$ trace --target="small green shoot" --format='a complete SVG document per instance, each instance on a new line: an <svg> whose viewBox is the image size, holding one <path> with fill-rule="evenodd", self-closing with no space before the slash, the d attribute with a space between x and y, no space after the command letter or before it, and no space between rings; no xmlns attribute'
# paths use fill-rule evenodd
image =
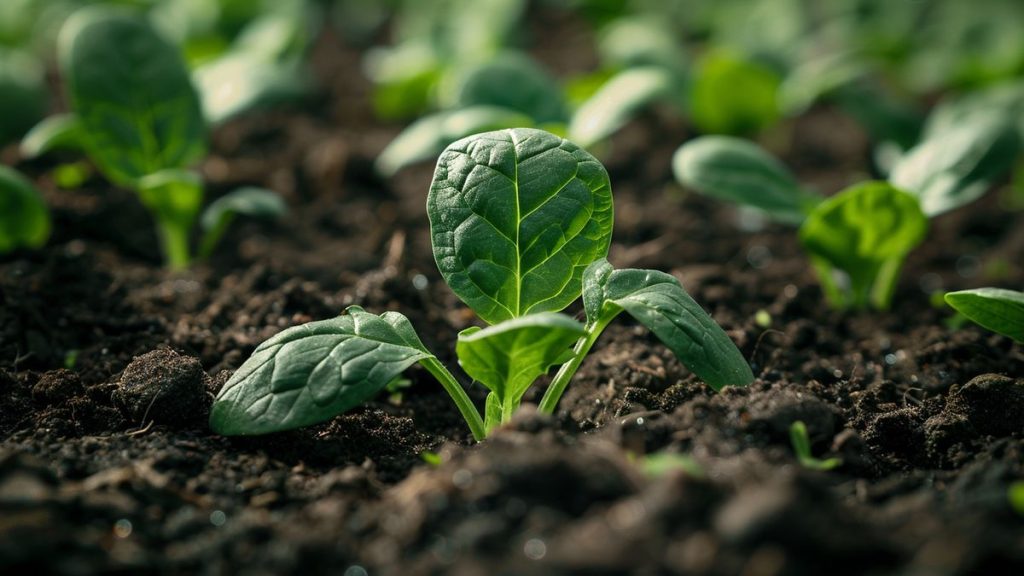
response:
<svg viewBox="0 0 1024 576"><path fill-rule="evenodd" d="M51 228L51 219L50 212L39 193L26 178L14 170L5 166L0 166L0 254L20 248L38 248L44 245L50 236Z"/></svg>
<svg viewBox="0 0 1024 576"><path fill-rule="evenodd" d="M642 457L639 462L643 474L650 478L658 478L677 471L681 471L687 475L696 478L704 478L706 474L702 466L690 456L678 453L660 452Z"/></svg>
<svg viewBox="0 0 1024 576"><path fill-rule="evenodd" d="M375 316L354 305L346 315L289 328L263 343L225 384L211 409L210 426L224 435L260 434L315 424L361 404L389 386L406 369L418 363L436 378L451 396L477 441L510 419L537 378L560 365L539 406L541 412L552 413L572 377L606 326L623 311L648 328L695 374L716 390L728 385L745 386L754 381L750 367L727 335L689 296L674 277L654 270L615 270L606 259L612 232L612 196L607 172L595 158L571 142L539 129L514 129L478 134L452 143L439 159L427 201L435 261L448 285L489 327L470 327L460 333L455 350L464 371L489 390L483 418L457 379L425 348L406 317L394 311ZM586 317L585 325L559 312L582 296Z"/></svg>
<svg viewBox="0 0 1024 576"><path fill-rule="evenodd" d="M793 449L801 465L809 469L823 471L829 471L841 465L842 461L838 458L830 458L823 460L816 458L812 455L810 442L806 426L803 421L798 420L793 422L790 428L790 438Z"/></svg>
<svg viewBox="0 0 1024 576"><path fill-rule="evenodd" d="M947 293L944 300L962 315L983 327L1008 337L1020 343L1024 343L1024 292L995 288L980 288L976 289Z"/></svg>
<svg viewBox="0 0 1024 576"><path fill-rule="evenodd" d="M429 451L425 451L420 454L420 458L428 465L435 468L441 466L442 462L443 463L441 455L435 452Z"/></svg>

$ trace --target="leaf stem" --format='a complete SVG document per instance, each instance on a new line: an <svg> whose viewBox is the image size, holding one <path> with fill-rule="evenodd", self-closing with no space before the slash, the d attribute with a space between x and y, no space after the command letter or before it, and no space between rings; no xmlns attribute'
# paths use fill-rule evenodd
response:
<svg viewBox="0 0 1024 576"><path fill-rule="evenodd" d="M158 219L157 223L160 234L162 248L168 267L174 270L180 270L186 268L190 262L188 235L188 229L180 226L173 222L166 219Z"/></svg>
<svg viewBox="0 0 1024 576"><path fill-rule="evenodd" d="M438 380L452 398L466 422L475 440L482 441L486 436L486 429L477 409L461 385L447 369L434 357L422 359L419 363Z"/></svg>
<svg viewBox="0 0 1024 576"><path fill-rule="evenodd" d="M552 380L539 405L539 412L546 414L553 414L555 409L567 386L573 377L587 354L605 328L623 309L616 306L605 309L594 324L588 323L585 334L579 339L573 349L573 356L569 361L562 365Z"/></svg>

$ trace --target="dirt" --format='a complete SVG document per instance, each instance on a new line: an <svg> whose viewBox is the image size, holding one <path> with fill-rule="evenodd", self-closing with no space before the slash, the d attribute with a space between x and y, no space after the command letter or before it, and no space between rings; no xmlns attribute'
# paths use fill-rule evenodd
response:
<svg viewBox="0 0 1024 576"><path fill-rule="evenodd" d="M1010 508L1006 489L1024 476L1024 348L977 326L949 327L950 312L929 302L931 291L989 284L1024 286L1022 215L1002 208L997 191L971 206L933 220L929 240L909 258L891 312L845 313L828 309L791 229L757 223L737 210L681 191L671 183L670 154L689 135L686 126L666 111L646 114L615 137L605 156L615 192L616 224L610 259L617 266L670 270L732 336L759 376L752 387L715 393L701 383L646 331L624 318L609 328L570 386L555 417L539 416L529 406L485 443L473 444L456 408L423 369L410 369L411 387L314 427L264 437L229 440L212 434L204 423L211 396L261 341L289 326L336 315L349 304L407 314L426 345L452 367L455 335L475 319L442 283L432 259L424 204L432 166L413 166L389 181L374 177L371 161L401 126L374 122L356 50L328 33L315 46L312 59L323 89L301 105L235 120L213 133L213 152L202 166L211 198L241 184L267 185L285 194L292 212L280 222L239 222L211 260L179 274L162 269L150 220L133 196L92 176L80 190L57 190L48 173L62 158L16 163L37 182L55 212L55 235L42 251L13 253L0 260L0 573L219 573L452 574L1011 574L1024 570L1024 516ZM835 109L820 107L766 138L804 178L829 193L870 173L868 139ZM806 422L815 456L841 458L841 466L825 473L800 466L789 443L789 425ZM700 466L651 475L642 463L655 454L686 454ZM543 45L536 52L557 70L574 67ZM542 385L526 401L539 402Z"/></svg>

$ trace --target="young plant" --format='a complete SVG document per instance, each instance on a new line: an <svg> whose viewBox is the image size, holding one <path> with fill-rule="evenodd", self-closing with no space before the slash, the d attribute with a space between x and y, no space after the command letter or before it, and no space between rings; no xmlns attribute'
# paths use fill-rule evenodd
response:
<svg viewBox="0 0 1024 576"><path fill-rule="evenodd" d="M0 255L19 248L37 248L46 243L51 231L51 219L49 211L38 192L28 180L14 170L0 165Z"/></svg>
<svg viewBox="0 0 1024 576"><path fill-rule="evenodd" d="M551 413L584 358L607 325L624 310L653 332L691 371L716 390L728 385L746 386L754 379L749 366L725 332L693 301L673 276L652 270L615 270L605 259L611 239L613 208L608 173L595 158L569 141L538 129L512 129L474 135L451 144L439 158L427 202L434 256L440 272L451 289L489 326L468 328L459 334L455 352L464 371L489 390L483 418L457 379L423 345L407 318L396 311L375 315L351 306L346 315L290 328L263 343L225 384L212 407L210 425L216 432L227 435L267 433L318 423L369 400L413 364L421 364L448 391L477 441L512 416L528 389L553 366L560 366L540 404L541 412ZM559 313L582 295L586 324Z"/></svg>
<svg viewBox="0 0 1024 576"><path fill-rule="evenodd" d="M75 13L63 26L58 43L58 59L72 113L47 120L26 136L24 149L31 154L69 146L82 148L106 177L114 183L134 190L155 219L166 261L173 268L184 268L191 260L189 235L202 206L204 193L201 178L187 167L206 154L206 127L197 95L178 49L163 39L145 19L129 11L107 7L87 7ZM268 191L259 191L260 195L273 195Z"/></svg>
<svg viewBox="0 0 1024 576"><path fill-rule="evenodd" d="M841 465L842 461L838 458L830 458L823 460L817 458L812 455L810 440L806 426L803 421L798 420L793 422L790 428L790 438L793 449L801 465L809 469L823 471L831 470Z"/></svg>
<svg viewBox="0 0 1024 576"><path fill-rule="evenodd" d="M1024 292L995 288L980 288L948 293L944 297L948 304L972 321L988 329L1010 338L1020 343L1024 343Z"/></svg>

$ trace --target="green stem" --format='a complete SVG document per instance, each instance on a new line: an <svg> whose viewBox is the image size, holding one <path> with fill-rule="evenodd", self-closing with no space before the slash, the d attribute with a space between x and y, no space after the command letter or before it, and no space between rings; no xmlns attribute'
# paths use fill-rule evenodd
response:
<svg viewBox="0 0 1024 576"><path fill-rule="evenodd" d="M158 220L158 227L160 234L161 243L165 258L168 267L174 270L180 270L186 268L190 262L188 231L186 227L179 226L172 222L165 220Z"/></svg>
<svg viewBox="0 0 1024 576"><path fill-rule="evenodd" d="M553 414L555 409L567 386L573 377L587 354L607 325L621 312L621 308L616 307L612 309L605 309L596 322L587 326L586 332L577 342L573 349L573 357L559 369L545 393L539 405L539 412L546 414Z"/></svg>
<svg viewBox="0 0 1024 576"><path fill-rule="evenodd" d="M232 215L226 215L218 221L214 227L206 231L201 240L199 250L197 254L199 258L204 260L209 258L212 254L216 246L234 219Z"/></svg>
<svg viewBox="0 0 1024 576"><path fill-rule="evenodd" d="M421 365L437 379L449 394L453 400L466 421L475 440L480 441L486 437L486 429L479 413L475 406L461 385L447 369L434 356L420 361Z"/></svg>
<svg viewBox="0 0 1024 576"><path fill-rule="evenodd" d="M897 282L902 263L902 259L897 257L885 261L880 268L871 291L871 301L874 307L879 310L887 310L890 306Z"/></svg>

